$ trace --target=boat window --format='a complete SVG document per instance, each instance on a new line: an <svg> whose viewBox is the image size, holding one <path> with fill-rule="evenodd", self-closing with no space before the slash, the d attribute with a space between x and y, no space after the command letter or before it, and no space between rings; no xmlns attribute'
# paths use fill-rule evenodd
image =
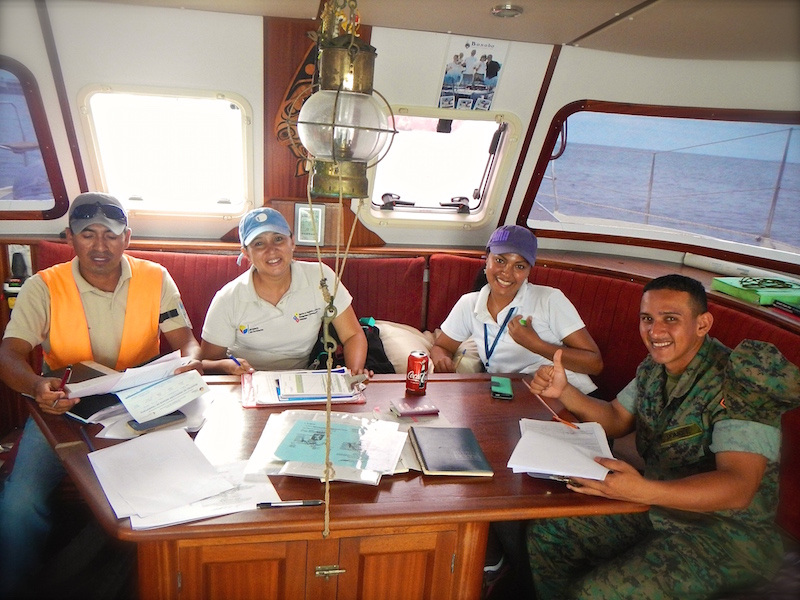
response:
<svg viewBox="0 0 800 600"><path fill-rule="evenodd" d="M622 114L589 110L570 111L554 125L552 140L537 164L538 189L527 219L532 228L638 237L710 247L787 260L783 253L800 254L800 125L783 114L694 110L693 118L662 114L670 110L663 108L653 114Z"/></svg>
<svg viewBox="0 0 800 600"><path fill-rule="evenodd" d="M466 118L454 110L439 110L435 115L415 114L411 110L403 109L403 114L395 114L394 122L397 133L386 156L378 163L374 174L371 198L372 216L379 218L399 218L459 220L465 217L483 215L493 199L495 173L507 147L508 138L514 137L515 124L503 116L487 113Z"/></svg>
<svg viewBox="0 0 800 600"><path fill-rule="evenodd" d="M249 106L240 98L230 94L197 94L153 93L106 88L85 90L82 96L83 116L92 146L92 155L101 189L121 199L128 209L149 213L242 214L252 200L252 184L247 165L247 148L251 147L251 114Z"/></svg>
<svg viewBox="0 0 800 600"><path fill-rule="evenodd" d="M37 84L31 72L19 62L0 55L0 219L51 219L59 217L66 212L68 204L65 188L57 160Z"/></svg>

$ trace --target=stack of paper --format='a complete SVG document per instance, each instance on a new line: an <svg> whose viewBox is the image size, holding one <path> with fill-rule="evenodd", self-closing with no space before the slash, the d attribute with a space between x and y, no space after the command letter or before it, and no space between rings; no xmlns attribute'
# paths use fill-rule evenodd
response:
<svg viewBox="0 0 800 600"><path fill-rule="evenodd" d="M70 398L82 398L67 415L87 423L102 422L106 428L114 427L115 434L103 436L126 440L136 435L135 431L116 426L120 422L124 425L131 419L143 423L181 409L210 390L197 370L193 370L173 375L176 369L186 364L189 359L183 357L176 351L142 367L128 369L123 373L98 374L99 376L84 381L68 384L65 388ZM179 427L196 429L203 423L201 410L199 417L183 422Z"/></svg>
<svg viewBox="0 0 800 600"><path fill-rule="evenodd" d="M327 401L328 371L320 370L318 371L297 371L283 372L261 371L243 374L241 378L242 386L242 406L247 407L285 405L291 403L296 405L311 404L323 404ZM333 371L331 375L331 395L333 403L364 403L363 386L359 385L351 386L348 372L344 367Z"/></svg>
<svg viewBox="0 0 800 600"><path fill-rule="evenodd" d="M245 481L263 481L270 475L292 475L323 479L324 475L326 436L325 411L293 410L271 415L245 469ZM335 473L331 479L335 481L347 481L377 485L383 475L394 473L408 434L399 430L398 423L350 413L331 413L331 448L330 457Z"/></svg>
<svg viewBox="0 0 800 600"><path fill-rule="evenodd" d="M546 478L579 477L600 480L604 480L609 470L594 461L597 456L613 458L602 426L598 423L577 423L577 429L559 422L520 419L521 438L506 465L516 473L525 472L533 476Z"/></svg>
<svg viewBox="0 0 800 600"><path fill-rule="evenodd" d="M132 528L141 529L158 527L247 510L255 509L258 502L281 500L269 481L256 484L243 482L244 461L219 468L212 466L184 431L157 431L148 435L88 454L89 460L108 499L118 518L130 517Z"/></svg>

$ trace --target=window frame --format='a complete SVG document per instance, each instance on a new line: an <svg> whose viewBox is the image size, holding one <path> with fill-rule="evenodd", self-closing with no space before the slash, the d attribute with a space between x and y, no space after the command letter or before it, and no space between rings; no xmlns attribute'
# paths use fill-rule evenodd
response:
<svg viewBox="0 0 800 600"><path fill-rule="evenodd" d="M380 162L368 170L370 196L364 200L360 218L366 225L387 227L429 226L462 228L466 226L479 227L488 222L500 211L505 200L505 192L513 165L519 151L520 133L522 129L521 121L515 114L503 111L470 111L403 105L392 106L395 115L445 120L476 120L491 121L498 127L505 122L506 127L492 163L490 176L478 205L468 213L460 213L455 210L435 210L424 208L417 210L382 210L378 207L382 202L380 197L375 198L375 168L380 168ZM488 148L481 147L481 152L486 152L488 161ZM480 182L483 171L475 178Z"/></svg>
<svg viewBox="0 0 800 600"><path fill-rule="evenodd" d="M244 97L236 93L213 90L192 90L146 86L98 84L90 84L81 89L78 96L79 112L88 150L89 159L98 190L108 192L93 119L91 113L90 101L92 96L98 93L116 93L129 95L158 96L172 98L205 99L223 100L235 103L242 113L242 149L244 161L244 188L246 196L239 209L227 212L202 210L190 211L173 208L158 211L151 206L138 206L130 202L125 198L120 198L130 215L154 217L207 217L229 219L237 219L255 206L255 189L253 143L253 125L254 121L252 107ZM233 203L227 206L236 207Z"/></svg>
<svg viewBox="0 0 800 600"><path fill-rule="evenodd" d="M757 122L769 124L785 124L800 125L800 111L779 111L650 105L623 103L583 99L564 105L554 116L549 127L516 220L517 224L533 229L538 237L593 242L603 242L682 252L691 252L696 254L768 268L779 268L792 273L800 273L800 255L785 251L777 251L739 243L725 242L718 247L695 244L686 241L674 242L645 235L629 236L604 233L589 233L572 230L570 223L559 223L549 228L545 222L528 219L539 189L542 184L551 157L556 149L563 124L571 114L581 111L643 116L706 120ZM628 228L634 229L636 224L626 224Z"/></svg>
<svg viewBox="0 0 800 600"><path fill-rule="evenodd" d="M53 196L54 204L52 208L44 210L0 210L0 220L52 220L60 218L68 212L69 201L55 147L38 85L32 72L24 65L16 60L4 55L0 55L0 69L5 70L16 76L23 88L23 93L31 119Z"/></svg>

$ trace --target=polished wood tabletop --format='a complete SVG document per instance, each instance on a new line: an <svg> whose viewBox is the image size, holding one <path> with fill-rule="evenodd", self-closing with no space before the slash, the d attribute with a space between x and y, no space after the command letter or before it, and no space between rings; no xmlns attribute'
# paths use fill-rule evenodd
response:
<svg viewBox="0 0 800 600"><path fill-rule="evenodd" d="M384 477L377 486L340 482L330 483L330 531L449 522L481 522L643 511L647 506L586 496L568 490L560 483L514 473L505 465L520 437L519 418L548 419L550 415L527 391L520 375L511 375L514 391L513 401L491 399L489 375L433 374L427 384L427 398L453 426L471 427L494 471L494 477L424 476L417 471ZM324 507L307 507L278 510L255 510L152 530L133 531L127 519L116 519L87 459L88 451L115 443L94 438L101 426L84 426L65 416L48 416L34 410L35 417L67 468L72 479L105 529L120 539L137 542L164 539L318 531L322 529ZM240 389L233 378L208 375L214 399L205 424L194 441L213 464L249 459L270 414L284 408L243 408L240 403ZM388 412L390 401L405 397L405 379L398 375L377 375L367 384L365 404L334 405L334 410L344 412ZM272 475L271 480L282 500L324 498L324 484L315 479ZM561 416L570 417L557 401L550 404Z"/></svg>

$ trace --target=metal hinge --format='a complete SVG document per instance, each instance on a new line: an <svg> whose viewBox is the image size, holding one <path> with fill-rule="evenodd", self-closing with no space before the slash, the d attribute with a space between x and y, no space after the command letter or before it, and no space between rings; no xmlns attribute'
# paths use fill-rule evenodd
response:
<svg viewBox="0 0 800 600"><path fill-rule="evenodd" d="M454 571L456 558L456 553L454 553L452 554L451 563L451 573L455 572Z"/></svg>
<svg viewBox="0 0 800 600"><path fill-rule="evenodd" d="M315 577L323 577L327 580L332 576L334 576L345 573L347 570L339 568L339 565L329 565L325 566L315 566Z"/></svg>
<svg viewBox="0 0 800 600"><path fill-rule="evenodd" d="M177 574L177 588L179 592L181 591L182 587L182 573L179 571Z"/></svg>

